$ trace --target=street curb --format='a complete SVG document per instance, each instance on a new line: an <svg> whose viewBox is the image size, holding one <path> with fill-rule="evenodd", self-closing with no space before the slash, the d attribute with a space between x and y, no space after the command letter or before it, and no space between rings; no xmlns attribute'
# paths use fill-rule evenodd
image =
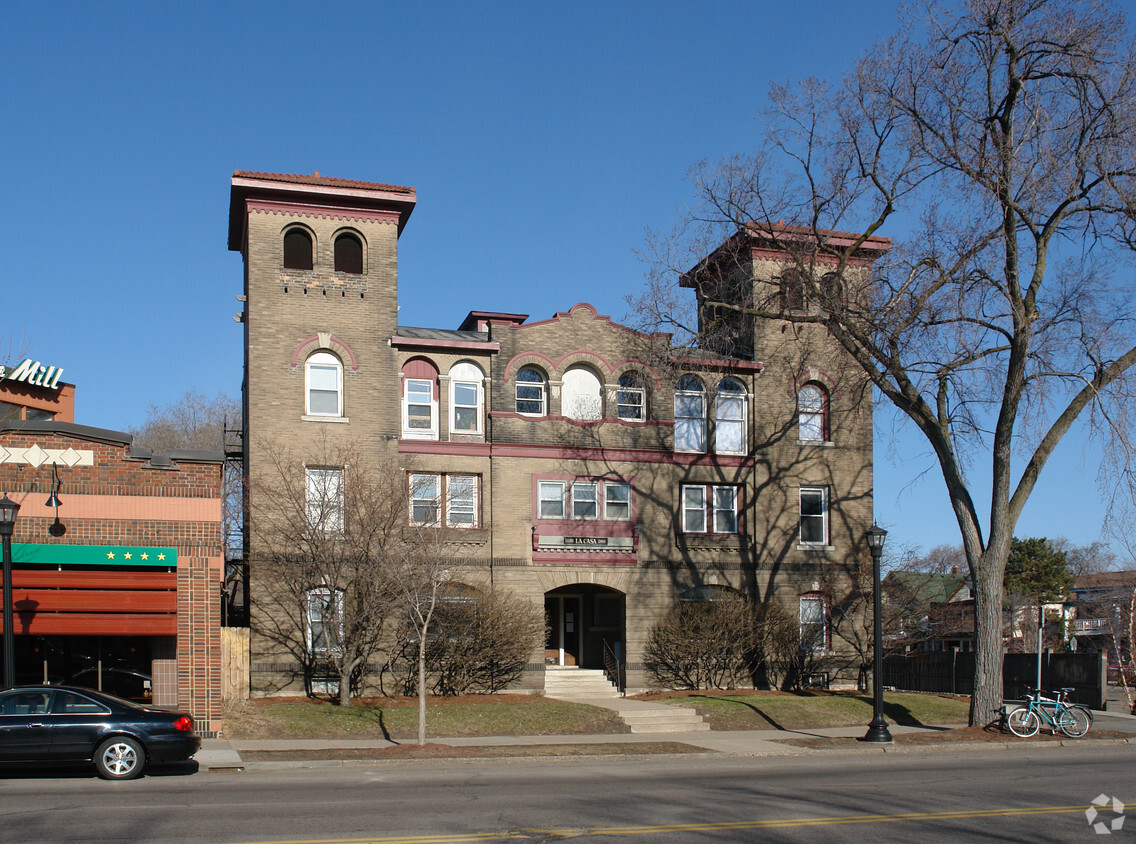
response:
<svg viewBox="0 0 1136 844"><path fill-rule="evenodd" d="M555 759L560 763L585 763L598 760L642 760L649 757L716 758L758 758L883 755L907 755L928 752L973 752L1076 748L1088 745L1099 747L1136 745L1136 737L1129 739L1069 739L1035 742L1026 740L985 742L949 742L921 745L871 745L841 748L811 748L786 745L784 751L727 752L710 750L682 753L631 754L617 753L580 756L535 756L449 757L382 759L261 760L245 762L238 766L211 766L207 770L213 773L241 773L258 770L271 771L294 769L306 769L426 766L432 767L499 762L510 764L530 764Z"/></svg>

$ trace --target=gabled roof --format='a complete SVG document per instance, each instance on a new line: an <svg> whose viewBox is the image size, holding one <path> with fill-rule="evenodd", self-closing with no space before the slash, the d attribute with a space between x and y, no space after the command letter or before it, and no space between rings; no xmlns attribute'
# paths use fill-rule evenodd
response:
<svg viewBox="0 0 1136 844"><path fill-rule="evenodd" d="M884 584L904 590L916 602L926 604L950 602L968 582L968 577L961 573L940 574L923 572L891 571L884 580Z"/></svg>

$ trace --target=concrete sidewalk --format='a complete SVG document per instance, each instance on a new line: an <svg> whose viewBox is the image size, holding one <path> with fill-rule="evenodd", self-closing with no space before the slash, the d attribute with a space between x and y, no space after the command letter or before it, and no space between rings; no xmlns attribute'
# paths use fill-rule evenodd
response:
<svg viewBox="0 0 1136 844"><path fill-rule="evenodd" d="M456 747L560 745L594 745L663 742L676 742L711 753L735 757L785 756L822 753L845 755L850 752L918 752L945 749L997 749L1010 746L1037 747L1043 744L1024 744L1007 736L1007 741L917 745L861 744L841 750L805 749L785 743L785 739L825 737L860 738L866 731L866 726L795 730L772 730L603 734L599 735L549 735L470 737L429 737L428 742ZM294 761L245 761L240 754L249 751L307 751L353 749L378 749L409 743L370 739L242 740L206 739L195 758L203 770L267 769L343 764L337 759ZM1098 714L1094 729L1119 730L1133 734L1128 743L1136 744L1136 717ZM928 727L888 725L892 734L933 733L965 725ZM1091 732L1088 737L1072 741L1084 743L1092 740ZM1105 739L1109 743L1123 743L1123 739Z"/></svg>

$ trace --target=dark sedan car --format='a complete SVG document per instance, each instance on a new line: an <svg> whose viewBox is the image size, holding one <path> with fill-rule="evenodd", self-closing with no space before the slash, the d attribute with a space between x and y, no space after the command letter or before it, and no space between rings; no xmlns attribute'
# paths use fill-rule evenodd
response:
<svg viewBox="0 0 1136 844"><path fill-rule="evenodd" d="M23 763L66 763L93 762L100 776L107 779L129 780L140 775L148 762L188 760L200 747L201 739L195 732L192 717L187 713L142 705L92 690L65 686L25 686L0 691L0 765Z"/></svg>

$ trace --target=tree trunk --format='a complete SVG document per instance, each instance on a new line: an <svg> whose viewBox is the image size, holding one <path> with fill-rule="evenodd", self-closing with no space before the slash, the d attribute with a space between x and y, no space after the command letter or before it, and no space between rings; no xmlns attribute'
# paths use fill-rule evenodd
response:
<svg viewBox="0 0 1136 844"><path fill-rule="evenodd" d="M418 700L418 734L417 743L423 746L426 742L426 629L419 631L418 664L418 680L417 684Z"/></svg>
<svg viewBox="0 0 1136 844"><path fill-rule="evenodd" d="M1004 650L1002 632L1002 609L1001 578L997 576L988 554L981 567L976 567L975 589L975 683L970 712L970 726L985 726L1000 719L1003 702L1003 670Z"/></svg>

